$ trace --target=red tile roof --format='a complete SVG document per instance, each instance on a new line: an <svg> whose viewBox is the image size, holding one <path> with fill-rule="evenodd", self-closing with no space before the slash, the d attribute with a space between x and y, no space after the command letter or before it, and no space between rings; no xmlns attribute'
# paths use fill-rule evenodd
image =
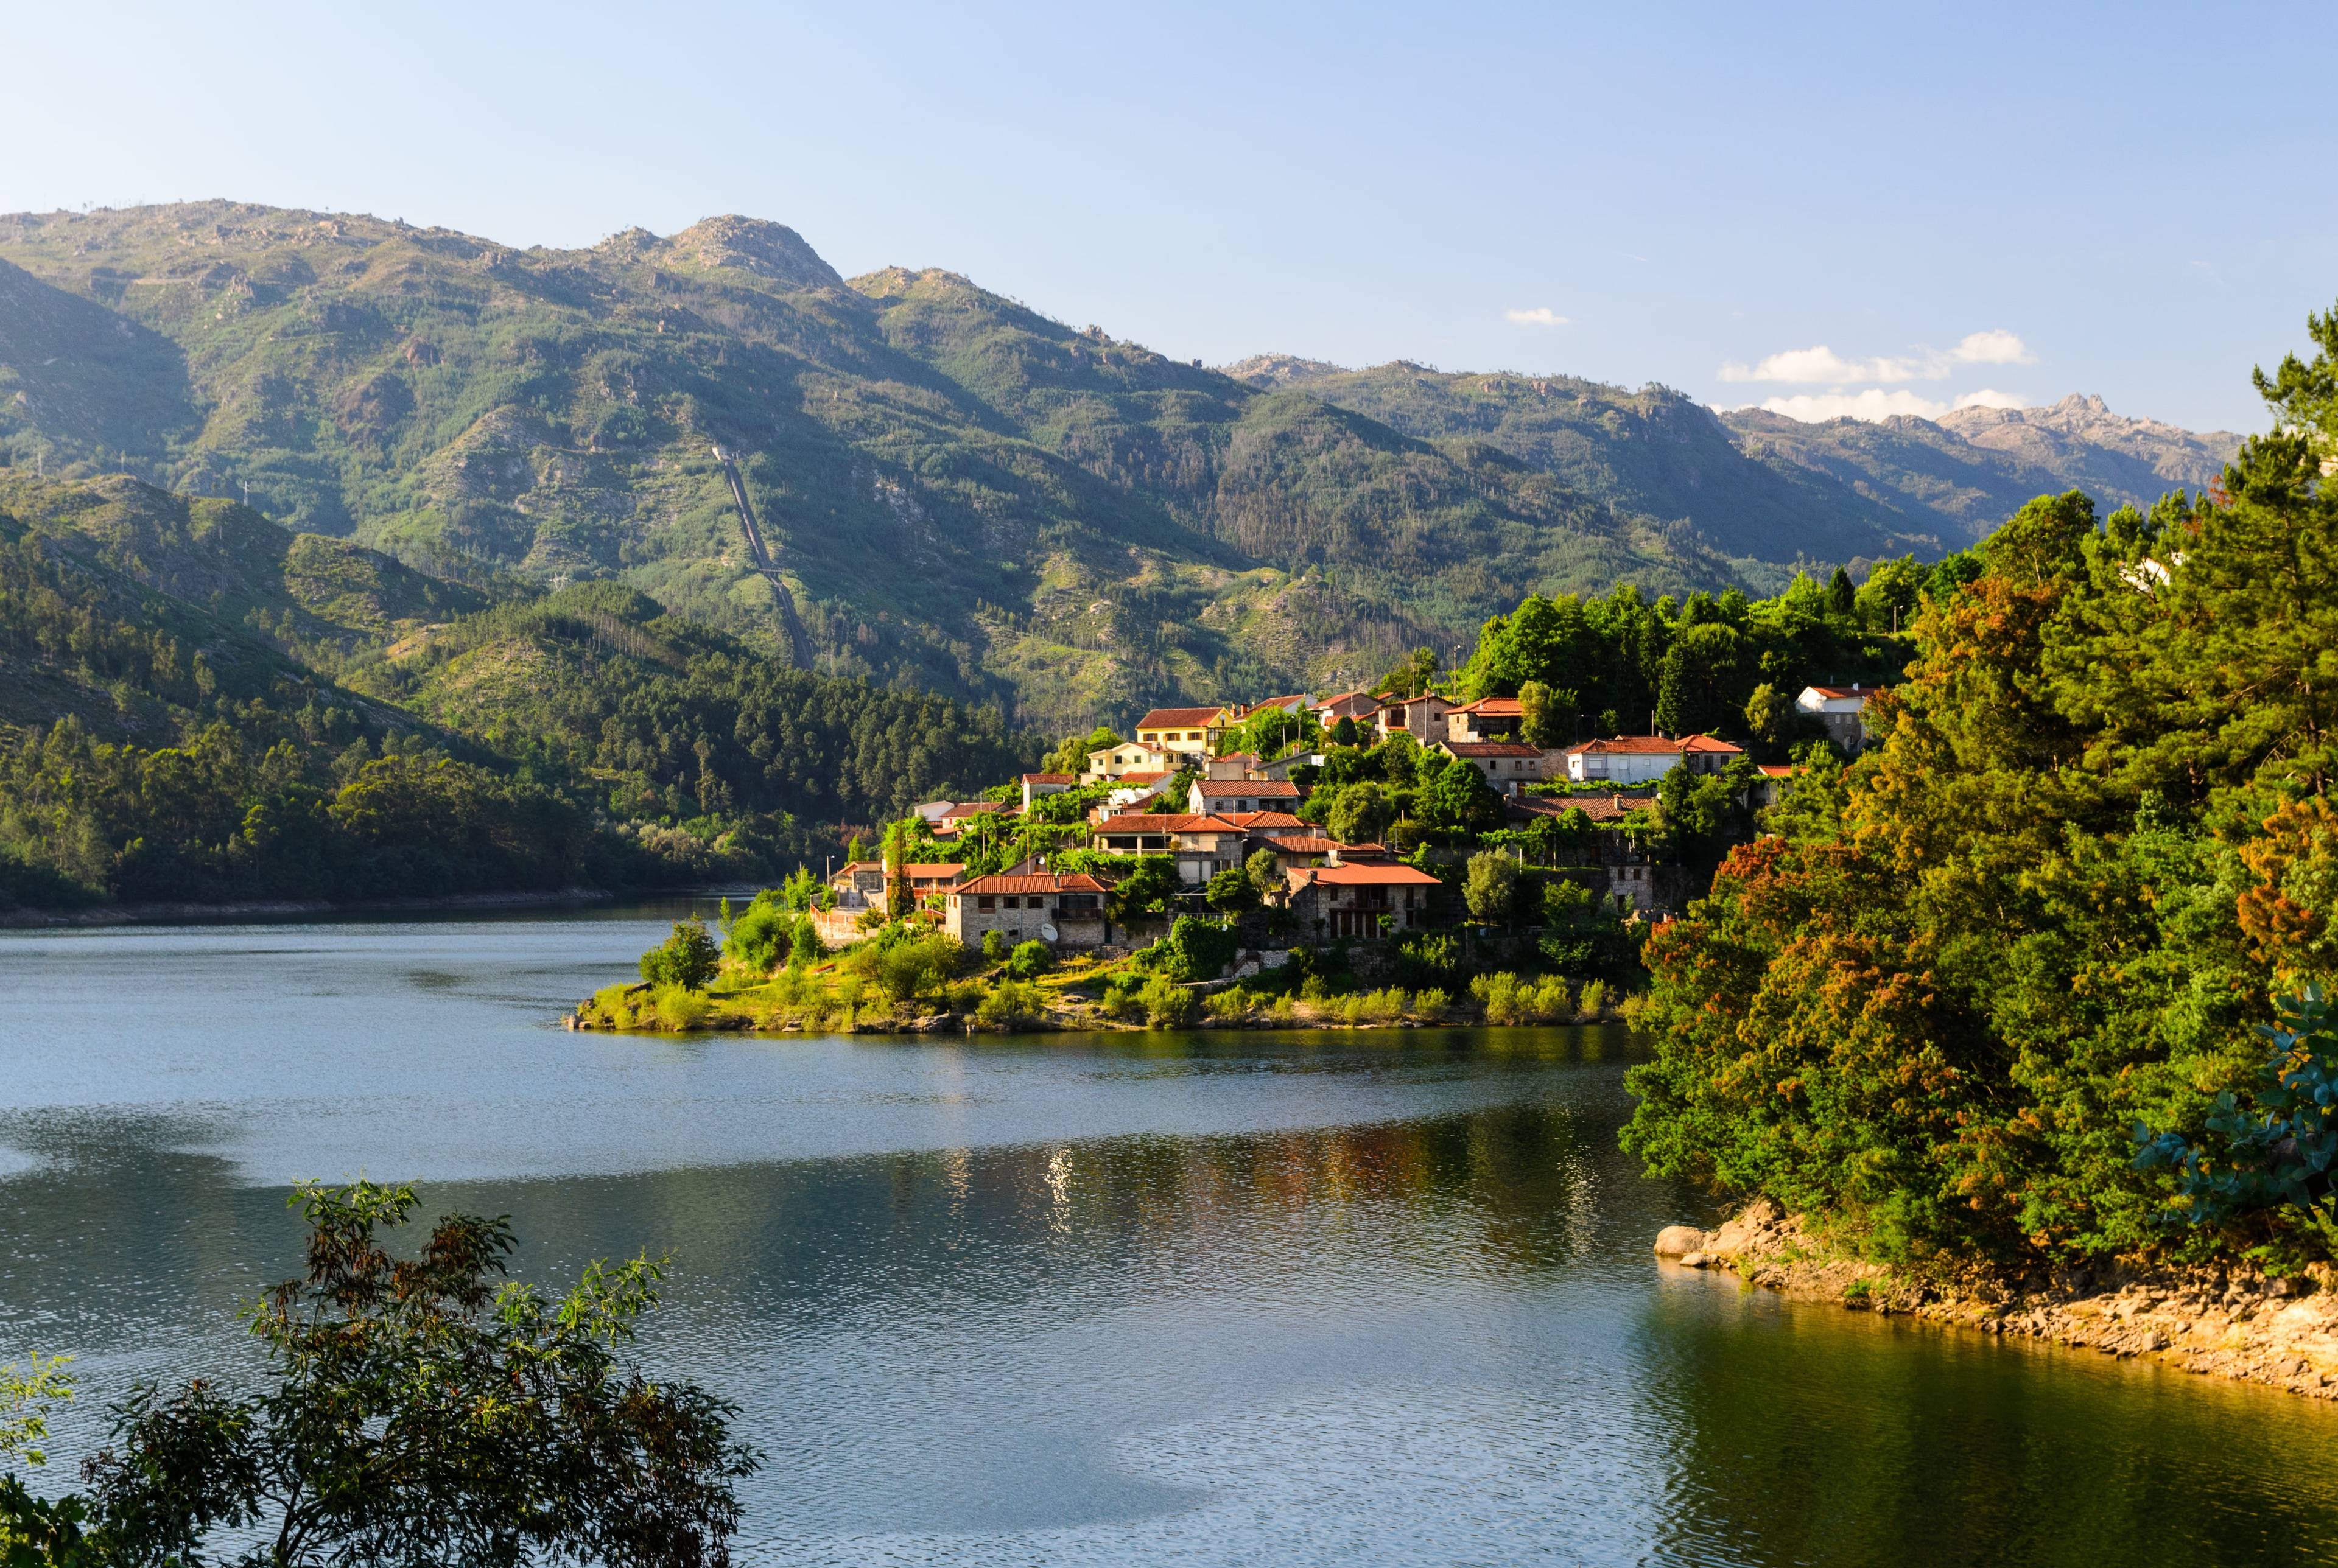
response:
<svg viewBox="0 0 2338 1568"><path fill-rule="evenodd" d="M1093 827L1097 834L1161 834L1188 832L1239 833L1242 829L1234 824L1216 816L1205 814L1132 814L1109 818Z"/></svg>
<svg viewBox="0 0 2338 1568"><path fill-rule="evenodd" d="M1709 736L1699 734L1679 739L1647 735L1622 736L1589 740L1565 749L1567 754L1593 753L1679 754L1691 752L1735 754L1742 751L1742 748Z"/></svg>
<svg viewBox="0 0 2338 1568"><path fill-rule="evenodd" d="M1518 742L1441 740L1433 743L1432 749L1444 750L1457 759L1476 759L1541 757L1541 749Z"/></svg>
<svg viewBox="0 0 2338 1568"><path fill-rule="evenodd" d="M1451 711L1474 713L1486 717L1523 717L1523 708L1520 700L1515 697L1490 696L1454 708Z"/></svg>
<svg viewBox="0 0 2338 1568"><path fill-rule="evenodd" d="M1020 781L1027 783L1071 785L1076 782L1076 775L1066 773L1036 772L1020 775Z"/></svg>
<svg viewBox="0 0 2338 1568"><path fill-rule="evenodd" d="M1855 686L1843 687L1813 685L1807 688L1829 699L1855 699L1863 700L1885 689Z"/></svg>
<svg viewBox="0 0 2338 1568"><path fill-rule="evenodd" d="M1302 826L1301 819L1287 812L1263 810L1252 812L1223 814L1223 819L1250 831L1268 828Z"/></svg>
<svg viewBox="0 0 2338 1568"><path fill-rule="evenodd" d="M1297 799L1300 793L1298 787L1285 780L1196 779L1196 787L1205 799L1215 796Z"/></svg>
<svg viewBox="0 0 2338 1568"><path fill-rule="evenodd" d="M1015 811L1017 808L1006 802L977 801L952 805L943 815L943 821L978 815Z"/></svg>
<svg viewBox="0 0 2338 1568"><path fill-rule="evenodd" d="M1059 892L1107 892L1113 885L1086 873L1042 873L1021 875L997 874L976 878L956 891L962 895L1021 894Z"/></svg>
<svg viewBox="0 0 2338 1568"><path fill-rule="evenodd" d="M1137 721L1138 730L1170 728L1203 728L1217 722L1223 710L1217 707L1161 709L1151 710Z"/></svg>
<svg viewBox="0 0 2338 1568"><path fill-rule="evenodd" d="M1410 866L1395 865L1350 865L1306 868L1303 874L1307 878L1326 884L1346 886L1439 886L1438 877Z"/></svg>
<svg viewBox="0 0 2338 1568"><path fill-rule="evenodd" d="M1759 770L1763 776L1771 778L1790 777L1799 769L1791 765L1778 764L1776 765L1759 765Z"/></svg>
<svg viewBox="0 0 2338 1568"><path fill-rule="evenodd" d="M905 873L912 878L945 878L961 874L965 868L963 863L913 863L905 864ZM840 877L861 871L883 871L883 863L855 861L840 867L835 875Z"/></svg>

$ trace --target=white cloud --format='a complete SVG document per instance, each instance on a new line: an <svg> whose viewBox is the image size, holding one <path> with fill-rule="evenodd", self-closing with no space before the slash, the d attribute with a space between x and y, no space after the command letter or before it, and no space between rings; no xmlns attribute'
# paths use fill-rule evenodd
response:
<svg viewBox="0 0 2338 1568"><path fill-rule="evenodd" d="M1537 307L1530 309L1512 309L1506 312L1507 319L1516 324L1543 327L1556 327L1568 325L1569 318L1557 313L1548 307Z"/></svg>
<svg viewBox="0 0 2338 1568"><path fill-rule="evenodd" d="M2002 328L1970 333L1948 353L1950 359L1962 364L2025 365L2036 363L2036 356L2016 334Z"/></svg>
<svg viewBox="0 0 2338 1568"><path fill-rule="evenodd" d="M1934 420L1951 409L1972 407L2011 408L2029 407L2028 401L2019 395L1987 389L1961 395L1946 404L1908 390L1869 387L1854 391L1838 390L1822 394L1802 394L1767 398L1758 406L1763 409L1804 422L1819 422L1845 417L1872 422L1901 415Z"/></svg>
<svg viewBox="0 0 2338 1568"><path fill-rule="evenodd" d="M1772 354L1751 366L1725 361L1716 375L1723 382L1759 382L1842 387L1862 380L1888 384L1946 378L1962 365L2024 365L2036 363L2036 357L2018 335L2001 328L1970 333L1947 351L1925 348L1910 357L1882 356L1869 359L1846 359L1823 344Z"/></svg>

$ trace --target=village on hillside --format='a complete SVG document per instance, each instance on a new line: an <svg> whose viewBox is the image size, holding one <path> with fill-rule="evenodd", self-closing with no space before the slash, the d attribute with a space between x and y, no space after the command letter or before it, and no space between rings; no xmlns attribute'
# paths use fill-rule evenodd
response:
<svg viewBox="0 0 2338 1568"><path fill-rule="evenodd" d="M1619 735L1557 746L1530 744L1526 703L1508 695L1462 701L1438 693L1351 691L1322 697L1299 692L1245 705L1154 708L1124 738L1107 728L1066 742L1041 769L988 789L979 799L928 801L889 833L882 854L864 845L830 874L811 912L824 945L840 947L889 921L907 917L934 925L968 948L993 952L1039 942L1056 957L1115 955L1158 936L1181 913L1238 919L1281 945L1394 938L1507 915L1468 876L1471 861L1508 860L1507 897L1558 880L1581 890L1567 906L1615 923L1660 921L1701 892L1721 852L1754 833L1758 811L1776 803L1792 765L1755 763L1740 746L1711 735ZM1875 688L1809 686L1794 701L1803 732L1848 755L1864 744L1863 714Z"/></svg>

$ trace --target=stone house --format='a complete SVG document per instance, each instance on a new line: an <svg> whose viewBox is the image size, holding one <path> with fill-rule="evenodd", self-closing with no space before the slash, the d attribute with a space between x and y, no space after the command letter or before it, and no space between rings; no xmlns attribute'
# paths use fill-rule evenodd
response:
<svg viewBox="0 0 2338 1568"><path fill-rule="evenodd" d="M979 950L987 932L998 931L1010 946L1031 939L1045 942L1058 952L1088 950L1105 945L1111 934L1103 902L1112 885L1088 874L1040 872L986 876L973 879L948 894L943 929L968 948Z"/></svg>
<svg viewBox="0 0 2338 1568"><path fill-rule="evenodd" d="M1517 697L1488 697L1449 710L1445 717L1447 740L1468 743L1520 740L1523 724L1523 706Z"/></svg>
<svg viewBox="0 0 2338 1568"><path fill-rule="evenodd" d="M1267 780L1286 781L1293 769L1305 765L1320 769L1328 761L1328 753L1318 752L1295 752L1277 760L1258 764L1251 772L1250 777Z"/></svg>
<svg viewBox="0 0 2338 1568"><path fill-rule="evenodd" d="M1547 775L1547 759L1544 750L1513 741L1439 740L1428 748L1431 753L1469 762L1478 769L1496 793L1507 795L1518 793L1528 784L1542 781Z"/></svg>
<svg viewBox="0 0 2338 1568"><path fill-rule="evenodd" d="M1368 724L1380 707L1380 698L1362 690L1336 694L1321 700L1310 706L1321 728L1328 731L1342 718L1352 719L1360 727Z"/></svg>
<svg viewBox="0 0 2338 1568"><path fill-rule="evenodd" d="M829 886L836 894L839 910L859 911L885 906L886 878L882 862L849 862L830 877ZM902 867L913 897L921 902L956 888L963 881L964 865L953 862L928 863L910 862Z"/></svg>
<svg viewBox="0 0 2338 1568"><path fill-rule="evenodd" d="M1200 779L1190 785L1185 804L1188 812L1220 814L1295 810L1302 795L1297 786L1285 781L1254 780L1243 779Z"/></svg>
<svg viewBox="0 0 2338 1568"><path fill-rule="evenodd" d="M1415 697L1393 700L1380 708L1372 717L1380 740L1399 731L1407 732L1423 745L1446 737L1446 716L1455 705L1448 699L1432 691Z"/></svg>
<svg viewBox="0 0 2338 1568"><path fill-rule="evenodd" d="M1429 923L1429 896L1441 886L1437 877L1409 866L1399 863L1292 866L1285 870L1284 905L1292 911L1300 930L1322 940L1382 936L1384 916L1392 933L1420 929Z"/></svg>

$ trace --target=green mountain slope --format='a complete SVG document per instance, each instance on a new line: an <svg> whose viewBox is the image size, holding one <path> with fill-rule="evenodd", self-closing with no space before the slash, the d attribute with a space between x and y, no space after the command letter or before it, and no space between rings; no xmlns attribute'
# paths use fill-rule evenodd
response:
<svg viewBox="0 0 2338 1568"><path fill-rule="evenodd" d="M1352 373L1292 359L1224 375L1053 320L947 271L889 269L847 281L782 225L723 216L664 239L634 230L583 250L517 250L447 230L221 201L123 211L0 216L0 464L74 479L122 471L201 500L237 497L296 533L377 553L331 561L305 543L283 579L375 573L379 556L489 595L614 578L773 659L796 662L782 595L819 671L1001 701L1024 720L1063 730L1179 695L1203 701L1365 679L1417 645L1450 648L1530 592L1597 591L1627 577L1655 592L1781 585L1795 566L1952 548L2038 490L2068 487L2055 464L1956 439L1730 426L1679 395L1555 377L1441 377L1405 365ZM316 587L293 619L269 634L315 659L343 656L397 620L427 623L471 602L388 608L324 608ZM734 457L772 561L768 576L750 549L717 448ZM2020 442L2088 439L2024 430Z"/></svg>

